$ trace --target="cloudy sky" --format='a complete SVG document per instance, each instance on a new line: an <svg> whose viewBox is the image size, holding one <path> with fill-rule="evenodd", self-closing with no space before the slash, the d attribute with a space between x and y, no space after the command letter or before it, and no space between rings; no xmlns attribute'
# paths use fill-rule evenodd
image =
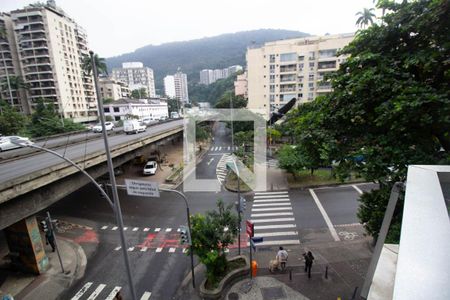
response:
<svg viewBox="0 0 450 300"><path fill-rule="evenodd" d="M234 0L217 1L205 0L84 0L56 0L57 4L80 25L85 28L88 34L90 47L104 57L108 57L121 54L149 44L155 45L167 42L188 40L228 33L265 28L297 30L316 35L353 32L357 30L355 23L357 18L355 14L365 8L374 7L373 0ZM33 0L0 0L0 11L7 12L37 1Z"/></svg>

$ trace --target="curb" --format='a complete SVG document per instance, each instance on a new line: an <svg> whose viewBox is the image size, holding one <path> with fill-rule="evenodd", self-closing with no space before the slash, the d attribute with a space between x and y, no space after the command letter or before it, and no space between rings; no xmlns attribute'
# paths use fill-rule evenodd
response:
<svg viewBox="0 0 450 300"><path fill-rule="evenodd" d="M333 183L321 185L320 184L316 185L311 185L300 187L288 187L289 190L304 190L312 188L312 189L317 188L335 187L338 186L350 186L356 184L370 184L374 183L377 184L375 182L365 181L359 181L355 182L349 182L337 183Z"/></svg>

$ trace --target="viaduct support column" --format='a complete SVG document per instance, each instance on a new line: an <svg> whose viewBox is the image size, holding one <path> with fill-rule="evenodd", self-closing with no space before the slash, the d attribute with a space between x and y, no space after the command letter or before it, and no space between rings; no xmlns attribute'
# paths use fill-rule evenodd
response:
<svg viewBox="0 0 450 300"><path fill-rule="evenodd" d="M49 262L44 250L44 246L41 237L40 231L35 216L31 216L20 221L4 229L5 234L12 259L14 264L15 264L24 271L36 274L42 274L47 270Z"/></svg>

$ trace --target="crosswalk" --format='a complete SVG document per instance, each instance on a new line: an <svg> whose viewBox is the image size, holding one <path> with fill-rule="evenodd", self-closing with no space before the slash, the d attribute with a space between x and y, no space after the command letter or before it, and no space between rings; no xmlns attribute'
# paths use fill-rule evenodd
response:
<svg viewBox="0 0 450 300"><path fill-rule="evenodd" d="M222 184L227 174L226 163L231 162L233 161L231 155L229 154L224 154L219 161L216 168L216 173L218 181Z"/></svg>
<svg viewBox="0 0 450 300"><path fill-rule="evenodd" d="M127 252L144 253L172 253L170 254L179 253L186 253L188 249L181 247L181 244L180 247L152 247L132 246L127 248ZM114 251L118 251L122 249L122 247L121 246L117 246L114 250Z"/></svg>
<svg viewBox="0 0 450 300"><path fill-rule="evenodd" d="M254 225L254 237L263 237L263 242L257 244L261 246L279 246L300 244L294 215L293 213L288 191L278 191L274 192L255 192L253 204L251 210L250 218Z"/></svg>
<svg viewBox="0 0 450 300"><path fill-rule="evenodd" d="M181 228L171 228L151 227L135 227L125 226L122 230L129 232L147 232L149 233L154 232L158 233L159 232L164 232L168 233L175 232L180 232ZM100 226L100 230L105 231L115 231L119 230L119 227L114 225L105 225L101 227Z"/></svg>
<svg viewBox="0 0 450 300"><path fill-rule="evenodd" d="M114 300L117 294L121 291L122 287L120 286L109 286L103 283L97 284L92 283L94 282L87 282L70 300L79 300L83 299L90 300L99 299L110 300ZM151 292L145 291L139 299L142 300L149 300L151 296Z"/></svg>
<svg viewBox="0 0 450 300"><path fill-rule="evenodd" d="M277 168L278 166L278 160L274 159L269 159L266 163L266 164L268 167Z"/></svg>
<svg viewBox="0 0 450 300"><path fill-rule="evenodd" d="M214 146L214 145L210 147L209 151L212 152L219 152L232 151L236 151L238 150L238 146Z"/></svg>

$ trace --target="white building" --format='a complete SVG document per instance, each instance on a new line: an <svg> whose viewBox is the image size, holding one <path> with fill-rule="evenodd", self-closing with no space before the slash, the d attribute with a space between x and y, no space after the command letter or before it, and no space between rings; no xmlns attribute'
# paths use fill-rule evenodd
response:
<svg viewBox="0 0 450 300"><path fill-rule="evenodd" d="M247 56L248 104L248 108L275 110L294 98L301 102L311 101L317 96L331 91L331 86L329 82L323 82L324 75L337 70L346 57L337 57L337 52L353 40L355 34L340 34L334 35L283 40L265 43L263 47L247 49Z"/></svg>
<svg viewBox="0 0 450 300"><path fill-rule="evenodd" d="M115 121L129 119L133 116L137 116L140 120L146 117L151 117L154 119L168 118L168 105L166 101L159 100L153 99L155 100L142 99L138 100L132 99L121 99L104 105L104 110L105 116L109 116Z"/></svg>
<svg viewBox="0 0 450 300"><path fill-rule="evenodd" d="M235 74L236 73L243 70L243 67L239 65L235 65L227 68L221 69L214 69L216 70L206 69L200 71L200 83L203 84L208 85L220 79L223 79Z"/></svg>
<svg viewBox="0 0 450 300"><path fill-rule="evenodd" d="M167 75L164 79L165 94L167 97L174 98L176 97L175 86L175 79L173 75Z"/></svg>
<svg viewBox="0 0 450 300"><path fill-rule="evenodd" d="M203 84L208 85L212 83L213 83L213 81L214 71L209 69L205 69L201 71L200 72L200 83Z"/></svg>
<svg viewBox="0 0 450 300"><path fill-rule="evenodd" d="M107 99L118 100L124 98L130 98L131 94L131 92L127 84L123 82L109 78L99 78L99 80L100 98L103 99Z"/></svg>
<svg viewBox="0 0 450 300"><path fill-rule="evenodd" d="M148 97L156 97L154 79L154 74L152 69L144 66L142 62L126 62L122 64L122 68L114 68L112 74L113 78L120 81L127 83L130 89L130 90L134 90L144 88L147 92Z"/></svg>
<svg viewBox="0 0 450 300"><path fill-rule="evenodd" d="M178 68L178 72L173 75L167 75L164 79L165 93L167 97L174 98L186 103L189 103L187 76L187 75L183 73Z"/></svg>
<svg viewBox="0 0 450 300"><path fill-rule="evenodd" d="M10 13L10 19L4 13L2 16L3 26L6 26L8 37L8 46L4 42L0 45L8 66L8 58L14 68L14 75L22 77L25 83L29 84L29 89L22 91L24 98L15 102L26 113L31 113L38 99L43 98L54 103L55 107L63 117L72 119L76 122L87 122L97 118L97 107L92 75L86 75L82 68L83 58L88 55L87 36L85 32L78 24L55 5L54 1L48 1L47 4L40 3L27 6L22 9L15 10ZM10 53L4 52L9 47ZM12 22L14 34L12 29L10 20Z"/></svg>

